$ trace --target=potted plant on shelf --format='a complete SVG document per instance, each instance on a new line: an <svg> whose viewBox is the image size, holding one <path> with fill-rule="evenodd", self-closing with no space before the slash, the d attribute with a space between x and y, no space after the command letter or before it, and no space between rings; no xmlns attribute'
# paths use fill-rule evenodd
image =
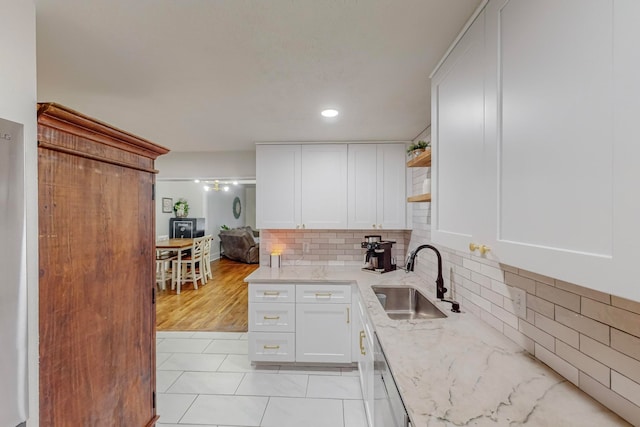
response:
<svg viewBox="0 0 640 427"><path fill-rule="evenodd" d="M408 155L410 158L414 158L418 156L422 153L430 146L430 142L426 142L422 140L410 145L407 150Z"/></svg>
<svg viewBox="0 0 640 427"><path fill-rule="evenodd" d="M184 218L188 216L189 208L188 202L185 199L181 198L173 205L173 210L177 218Z"/></svg>

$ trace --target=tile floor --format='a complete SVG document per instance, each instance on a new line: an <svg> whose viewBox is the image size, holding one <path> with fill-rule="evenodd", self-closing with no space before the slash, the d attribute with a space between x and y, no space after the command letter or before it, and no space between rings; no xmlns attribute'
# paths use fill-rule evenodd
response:
<svg viewBox="0 0 640 427"><path fill-rule="evenodd" d="M305 368L285 366L273 366L258 368L251 366L247 358L247 335L243 333L203 332L157 332L157 410L160 417L158 427L301 427L367 427L357 370L342 368Z"/></svg>

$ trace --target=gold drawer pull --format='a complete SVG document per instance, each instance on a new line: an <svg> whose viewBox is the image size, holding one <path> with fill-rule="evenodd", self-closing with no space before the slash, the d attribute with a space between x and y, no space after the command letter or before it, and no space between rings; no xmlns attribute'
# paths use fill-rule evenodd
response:
<svg viewBox="0 0 640 427"><path fill-rule="evenodd" d="M329 297L329 299L332 295L332 293L330 292L316 292L315 295L317 297Z"/></svg>
<svg viewBox="0 0 640 427"><path fill-rule="evenodd" d="M271 350L276 350L280 348L280 346L278 345L265 345L262 347L266 350L273 349Z"/></svg>
<svg viewBox="0 0 640 427"><path fill-rule="evenodd" d="M366 352L364 346L363 341L365 337L365 332L366 331L362 330L360 332L360 342L359 340L361 354L366 356Z"/></svg>
<svg viewBox="0 0 640 427"><path fill-rule="evenodd" d="M278 291L264 291L263 294L265 296L279 296L280 294L280 292Z"/></svg>
<svg viewBox="0 0 640 427"><path fill-rule="evenodd" d="M263 316L264 320L279 320L280 318L280 316Z"/></svg>

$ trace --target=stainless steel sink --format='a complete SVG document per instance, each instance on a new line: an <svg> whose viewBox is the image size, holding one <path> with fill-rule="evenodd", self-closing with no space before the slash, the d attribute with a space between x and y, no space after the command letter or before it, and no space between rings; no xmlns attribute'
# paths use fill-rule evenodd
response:
<svg viewBox="0 0 640 427"><path fill-rule="evenodd" d="M389 318L396 320L409 319L427 319L444 318L448 317L424 296L424 295L414 288L409 286L372 286L372 287Z"/></svg>

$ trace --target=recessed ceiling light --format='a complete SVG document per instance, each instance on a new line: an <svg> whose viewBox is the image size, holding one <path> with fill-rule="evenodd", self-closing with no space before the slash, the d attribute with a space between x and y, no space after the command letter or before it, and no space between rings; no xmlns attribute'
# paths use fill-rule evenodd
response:
<svg viewBox="0 0 640 427"><path fill-rule="evenodd" d="M238 181L233 181L233 185L238 185Z"/></svg>
<svg viewBox="0 0 640 427"><path fill-rule="evenodd" d="M335 117L339 115L339 111L334 109L326 109L321 112L321 115L324 117L331 118Z"/></svg>
<svg viewBox="0 0 640 427"><path fill-rule="evenodd" d="M210 189L210 187L206 185L203 187L205 191L209 191Z"/></svg>
<svg viewBox="0 0 640 427"><path fill-rule="evenodd" d="M230 188L228 188L230 187L225 185L223 188L223 191L228 192Z"/></svg>
<svg viewBox="0 0 640 427"><path fill-rule="evenodd" d="M195 179L194 181L195 183L199 183L201 181L199 179Z"/></svg>

